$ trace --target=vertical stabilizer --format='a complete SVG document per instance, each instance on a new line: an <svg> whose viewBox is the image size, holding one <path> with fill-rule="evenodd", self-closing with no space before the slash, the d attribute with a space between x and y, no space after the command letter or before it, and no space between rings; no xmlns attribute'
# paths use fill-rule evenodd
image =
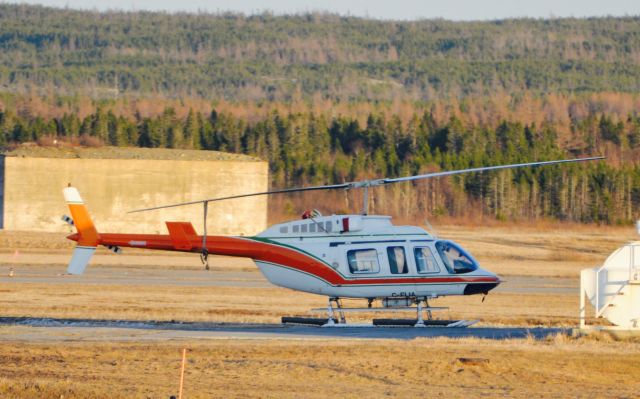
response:
<svg viewBox="0 0 640 399"><path fill-rule="evenodd" d="M71 260L66 271L71 274L82 274L89 262L100 240L99 235L95 227L87 209L78 191L75 187L66 187L63 191L65 200L70 210L74 225L78 232L78 244L75 249Z"/></svg>
<svg viewBox="0 0 640 399"><path fill-rule="evenodd" d="M66 187L63 191L65 199L70 210L74 224L80 236L78 242L79 245L93 247L97 246L99 242L99 236L87 209L78 191L75 187Z"/></svg>

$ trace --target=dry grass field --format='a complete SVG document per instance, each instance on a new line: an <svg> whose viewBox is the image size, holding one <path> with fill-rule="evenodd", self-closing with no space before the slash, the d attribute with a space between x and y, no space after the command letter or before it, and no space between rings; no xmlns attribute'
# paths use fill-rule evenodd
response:
<svg viewBox="0 0 640 399"><path fill-rule="evenodd" d="M0 398L104 398L133 397L166 398L177 393L181 348L189 348L184 397L258 397L262 398L379 397L638 397L640 390L640 342L634 340L618 341L607 335L577 338L560 335L540 341L532 339L499 341L478 339L352 340L194 339L127 343L62 341L54 343L14 339L2 341L2 335L16 334L15 329L0 326ZM250 261L215 257L212 274L202 271L196 254L166 254L129 251L119 256L100 251L89 268L107 281L83 284L66 280L63 273L72 247L60 235L0 232L0 307L2 316L20 316L111 319L250 322L275 323L282 315L307 314L310 308L325 306L324 298L266 285ZM471 251L485 267L502 275L506 286L522 277L541 277L550 288L565 281L575 281L575 292L564 290L541 293L505 289L490 294L483 303L480 296L437 299L434 305L451 307L439 317L481 319L480 325L545 326L576 326L578 270L600 264L613 249L635 237L634 228L564 226L535 229L518 225L491 227L439 227L439 235L456 240ZM236 274L248 284L229 286L202 283L222 274L230 282ZM176 275L174 283L166 279L153 280L162 273ZM13 279L5 277L11 267L15 272Z"/></svg>
<svg viewBox="0 0 640 399"><path fill-rule="evenodd" d="M640 344L558 336L542 342L530 340L494 341L471 339L419 339L412 341L309 341L223 340L151 344L68 343L62 344L3 344L0 348L0 396L5 397L71 398L166 398L177 393L182 347L189 348L186 367L184 398L314 398L337 397L353 398L394 397L408 398L423 397L467 398L472 397L541 397L628 398L637 397L640 386Z"/></svg>

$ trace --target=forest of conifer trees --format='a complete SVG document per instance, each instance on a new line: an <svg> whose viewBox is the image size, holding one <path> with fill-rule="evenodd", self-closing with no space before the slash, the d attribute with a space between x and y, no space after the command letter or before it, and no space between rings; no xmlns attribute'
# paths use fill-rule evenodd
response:
<svg viewBox="0 0 640 399"><path fill-rule="evenodd" d="M351 117L330 118L312 113L281 114L276 111L253 123L216 110L206 114L190 110L185 117L178 117L172 108L167 108L159 116L129 119L100 108L83 119L68 114L51 119L19 117L8 112L0 112L0 139L5 145L33 141L49 146L54 139L77 144L201 149L245 153L269 160L273 187L283 187L344 182L358 179L417 174L429 171L565 158L586 155L608 154L620 164L613 167L612 162L512 170L495 173L466 175L424 183L407 184L379 191L376 196L377 210L407 216L414 214L469 217L476 213L506 220L550 218L583 222L623 223L633 220L640 198L640 169L631 161L640 147L640 118L629 116L628 121L615 123L607 115L581 120L574 143L582 143L579 147L563 148L559 145L558 132L551 126L526 125L518 122L502 121L494 127L466 126L454 116L444 123L438 123L429 111L415 115L405 124L396 116L369 115L364 124Z"/></svg>

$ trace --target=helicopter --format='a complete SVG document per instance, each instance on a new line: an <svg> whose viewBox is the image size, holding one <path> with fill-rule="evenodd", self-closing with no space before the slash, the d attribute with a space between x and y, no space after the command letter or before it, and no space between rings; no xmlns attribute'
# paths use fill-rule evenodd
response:
<svg viewBox="0 0 640 399"><path fill-rule="evenodd" d="M204 231L199 236L191 223L167 221L168 235L117 233L99 233L94 224L77 188L69 186L62 190L72 216L62 216L64 220L78 230L66 238L78 242L67 269L68 274L82 274L97 247L101 245L116 253L121 253L123 247L198 253L208 270L208 254L251 258L266 278L274 285L328 297L327 318L283 318L283 322L295 322L333 326L346 326L345 311L367 311L416 310L416 319L407 323L414 326L439 325L432 317L432 311L442 309L429 305L429 300L444 296L486 294L501 283L500 277L480 265L469 252L453 241L439 238L418 226L394 226L391 216L369 215L368 208L369 189L377 186L468 173L599 160L605 157L591 157L471 168L394 178L385 178L328 185L291 188L207 199L134 210L129 213L142 212L198 204L203 205ZM363 208L359 214L334 215L324 216L315 210L305 212L301 219L273 225L255 236L239 237L207 235L206 224L209 203L253 196L336 189L364 189ZM367 308L344 308L341 301L345 298L367 300ZM464 320L444 324L450 326L466 327L471 324ZM371 306L376 299L382 302L381 308ZM426 310L428 317L426 321L422 313Z"/></svg>

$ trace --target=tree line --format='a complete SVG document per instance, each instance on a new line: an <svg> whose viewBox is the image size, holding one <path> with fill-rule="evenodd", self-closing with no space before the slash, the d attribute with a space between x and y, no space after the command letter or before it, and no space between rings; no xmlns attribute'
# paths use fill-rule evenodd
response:
<svg viewBox="0 0 640 399"><path fill-rule="evenodd" d="M483 166L606 154L608 161L535 168L524 168L492 173L463 175L414 183L406 183L374 191L372 211L407 216L447 215L461 218L482 215L504 220L551 218L581 222L626 223L636 219L640 198L640 169L636 164L640 147L640 117L632 115L621 121L606 114L592 115L575 123L570 142L563 141L552 124L524 124L516 121L502 120L494 126L465 124L455 116L439 123L428 108L415 114L404 124L397 115L369 114L364 123L350 116L329 117L309 112L286 114L274 111L254 122L214 109L207 113L191 110L183 117L178 116L173 108L167 108L158 116L126 118L101 107L81 120L73 114L50 118L21 116L11 111L0 112L0 142L4 147L34 141L50 146L53 139L77 144L177 148L227 151L254 155L269 161L272 187L277 188L314 184L330 184L369 178L392 177ZM355 204L346 205L321 201L329 211L357 211Z"/></svg>

